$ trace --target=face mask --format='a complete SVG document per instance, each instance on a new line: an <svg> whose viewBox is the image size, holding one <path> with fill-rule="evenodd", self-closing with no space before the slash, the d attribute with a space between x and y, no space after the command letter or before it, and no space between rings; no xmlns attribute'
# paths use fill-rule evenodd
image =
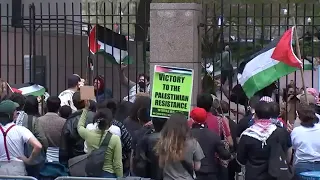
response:
<svg viewBox="0 0 320 180"><path fill-rule="evenodd" d="M138 82L138 84L141 89L145 89L146 84L144 83L146 82L141 81L143 82Z"/></svg>

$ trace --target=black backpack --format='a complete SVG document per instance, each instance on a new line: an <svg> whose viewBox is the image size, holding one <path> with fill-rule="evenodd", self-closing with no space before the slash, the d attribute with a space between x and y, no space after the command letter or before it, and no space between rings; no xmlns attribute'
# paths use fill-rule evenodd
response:
<svg viewBox="0 0 320 180"><path fill-rule="evenodd" d="M149 129L146 129L142 132L136 135L138 135L142 134L142 136L138 136L138 137L142 137L136 142L135 147L133 153L133 171L136 176L145 177L147 176L147 170L149 161L146 156L145 154L144 137L149 134L153 133L155 131L151 128L147 128Z"/></svg>
<svg viewBox="0 0 320 180"><path fill-rule="evenodd" d="M89 177L101 177L103 172L103 170L102 170L105 160L105 154L107 150L112 134L109 132L108 131L103 141L98 149L94 150L88 155L86 164L85 169L86 175Z"/></svg>
<svg viewBox="0 0 320 180"><path fill-rule="evenodd" d="M280 137L279 139L280 134L278 132L278 128L274 133L276 139L275 140L275 141L270 144L270 156L268 162L268 172L272 177L277 179L278 180L290 180L292 179L294 175L290 166L288 162L287 161L287 156L280 143Z"/></svg>

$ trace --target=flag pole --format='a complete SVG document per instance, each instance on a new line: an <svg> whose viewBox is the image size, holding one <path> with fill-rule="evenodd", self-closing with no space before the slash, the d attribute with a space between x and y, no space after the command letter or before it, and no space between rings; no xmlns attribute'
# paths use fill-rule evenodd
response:
<svg viewBox="0 0 320 180"><path fill-rule="evenodd" d="M9 84L9 83L6 82L7 85L12 93L14 93L14 92Z"/></svg>
<svg viewBox="0 0 320 180"><path fill-rule="evenodd" d="M297 55L300 61L302 62L301 51L300 52L299 38L297 32L297 27L295 22L295 18L293 16L293 22L295 29L294 28L295 34L294 32L295 36L296 46ZM300 68L300 72L302 80L303 87L305 96L305 100L307 104L309 104L308 99L306 94L307 94L305 83L304 76L303 63L302 66Z"/></svg>

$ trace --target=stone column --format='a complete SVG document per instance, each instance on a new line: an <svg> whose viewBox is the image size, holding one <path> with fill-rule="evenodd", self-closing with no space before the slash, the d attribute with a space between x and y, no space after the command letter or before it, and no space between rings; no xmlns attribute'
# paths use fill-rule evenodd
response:
<svg viewBox="0 0 320 180"><path fill-rule="evenodd" d="M186 68L193 69L194 71L193 93L192 100L192 105L195 105L197 95L201 86L201 62L200 64L201 56L200 33L199 23L200 24L202 17L202 8L200 4L192 3L151 3L150 8L150 69L151 81L154 70L154 65L162 65Z"/></svg>

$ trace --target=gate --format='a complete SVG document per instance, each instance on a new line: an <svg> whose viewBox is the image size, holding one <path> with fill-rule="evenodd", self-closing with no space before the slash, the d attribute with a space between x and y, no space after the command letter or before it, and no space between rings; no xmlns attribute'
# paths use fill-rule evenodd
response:
<svg viewBox="0 0 320 180"><path fill-rule="evenodd" d="M67 77L73 74L78 74L88 81L92 85L92 79L99 74L105 77L105 86L109 88L113 91L115 99L120 99L128 94L128 89L125 82L120 83L121 73L119 64L114 64L106 61L104 56L91 54L88 44L88 36L92 28L98 24L115 32L120 34L129 39L125 50L131 57L132 63L129 67L124 69L124 74L132 80L135 81L137 75L141 73L148 73L149 45L147 34L148 24L145 19L138 15L138 13L144 12L138 4L134 2L120 4L107 2L100 3L82 3L78 1L61 1L49 3L42 3L36 2L32 4L22 3L15 0L7 3L0 2L1 18L0 25L1 29L0 34L1 43L0 50L0 55L1 67L0 72L2 80L15 84L25 82L31 82L40 84L47 88L50 94L56 95L67 88ZM110 54L115 56L117 49L112 45Z"/></svg>
<svg viewBox="0 0 320 180"><path fill-rule="evenodd" d="M206 66L202 87L205 91L213 93L230 104L230 108L236 111L243 108L229 101L226 97L230 96L230 90L238 83L237 78L237 69L241 63L252 55L260 50L276 38L280 36L290 27L296 23L298 33L301 52L305 70L304 75L306 86L320 89L319 76L319 64L320 56L319 47L320 31L319 27L320 19L319 13L320 5L311 3L307 4L273 4L269 3L247 4L212 3L203 5L204 23L199 25L205 30L202 37L202 56L203 66ZM301 73L297 71L279 79L277 84L279 88L276 99L282 103L283 95L286 87L290 84L297 87L297 93L301 92L302 84ZM219 80L218 84L225 84L226 80L233 81L229 85L226 83L224 87L224 93L218 89L221 87L212 81Z"/></svg>
<svg viewBox="0 0 320 180"><path fill-rule="evenodd" d="M148 14L150 10L148 4L144 4L132 2L122 4L106 2L86 3L62 1L47 3L21 4L21 8L12 8L15 1L1 2L0 40L1 38L0 55L1 66L0 73L3 80L13 84L32 81L44 85L48 89L50 94L56 95L67 87L67 77L74 73L81 75L91 83L94 76L103 75L105 79L105 86L113 91L115 99L119 100L128 94L127 82L120 83L123 78L120 65L107 62L103 56L91 54L88 44L88 34L93 27L98 24L123 35L128 39L127 52L133 60L132 64L123 71L129 79L135 81L140 73L149 74L149 39L148 34L149 18ZM236 76L239 65L243 60L261 49L291 26L294 18L297 25L305 71L306 86L320 89L318 63L319 65L319 42L320 34L319 27L320 17L318 13L320 9L320 5L311 3L289 4L239 4L219 3L203 4L203 15L204 23L198 26L204 29L201 46L202 50L203 72L204 79L202 87L205 91L217 94L218 98L226 99L224 93L220 92L213 79L232 80L229 90L237 83ZM299 91L302 84L299 71L279 79L278 85L281 90L278 94L279 102L281 91L289 84L295 84ZM116 52L116 48L112 48L112 55ZM231 103L233 109L238 109ZM14 7L20 7L16 3ZM17 9L21 9L20 15Z"/></svg>

